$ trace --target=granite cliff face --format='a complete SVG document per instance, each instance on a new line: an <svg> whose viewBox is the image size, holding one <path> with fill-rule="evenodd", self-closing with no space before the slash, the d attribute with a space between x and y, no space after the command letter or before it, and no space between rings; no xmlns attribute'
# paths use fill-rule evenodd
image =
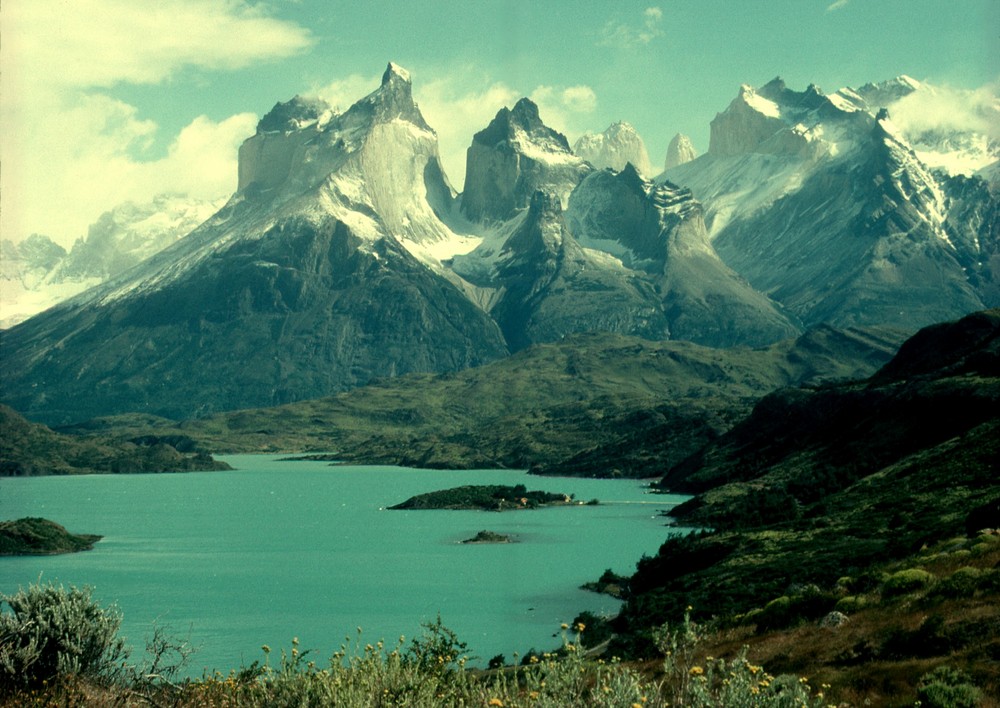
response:
<svg viewBox="0 0 1000 708"><path fill-rule="evenodd" d="M527 208L534 192L543 190L556 194L563 204L578 183L592 168L572 152L566 137L545 125L540 118L537 106L527 98L522 98L510 109L502 108L488 127L475 135L467 153L467 166L464 191L461 200L461 213L473 220L483 222L504 221L514 216L518 210Z"/></svg>
<svg viewBox="0 0 1000 708"><path fill-rule="evenodd" d="M691 161L697 157L697 153L688 136L678 133L671 140L668 146L664 166L664 170L668 170Z"/></svg>
<svg viewBox="0 0 1000 708"><path fill-rule="evenodd" d="M653 176L652 168L645 143L630 123L620 121L613 124L601 133L595 135L589 133L582 136L574 143L573 152L599 169L610 168L616 171L622 171L629 163L643 175Z"/></svg>
<svg viewBox="0 0 1000 708"><path fill-rule="evenodd" d="M503 331L510 347L515 351L534 343L558 341L567 334L588 331L604 331L636 335L651 339L668 339L669 331L658 296L652 283L642 275L615 262L603 253L582 248L567 228L558 195L538 190L532 197L529 209L504 244L494 268L494 277L501 293L491 312Z"/></svg>
<svg viewBox="0 0 1000 708"><path fill-rule="evenodd" d="M612 254L628 267L646 275L656 288L672 337L715 346L738 344L765 344L796 334L797 328L767 297L752 288L719 258L708 238L701 205L694 199L690 191L669 183L657 184L646 180L631 166L621 172L603 171L589 175L571 197L567 219L573 233L587 246Z"/></svg>

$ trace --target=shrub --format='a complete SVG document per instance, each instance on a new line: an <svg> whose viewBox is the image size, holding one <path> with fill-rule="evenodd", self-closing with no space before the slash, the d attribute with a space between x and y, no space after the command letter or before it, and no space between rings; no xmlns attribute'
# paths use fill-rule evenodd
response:
<svg viewBox="0 0 1000 708"><path fill-rule="evenodd" d="M941 666L922 677L918 685L918 697L922 705L931 708L973 708L977 705L980 698L980 691L971 683L971 679L963 672L948 666Z"/></svg>
<svg viewBox="0 0 1000 708"><path fill-rule="evenodd" d="M922 589L927 586L933 581L934 577L931 573L918 569L906 569L893 574L883 583L882 590L883 597L893 597L907 594Z"/></svg>
<svg viewBox="0 0 1000 708"><path fill-rule="evenodd" d="M951 575L939 582L933 590L932 596L950 599L973 597L979 584L981 573L977 568L969 567L963 567L958 569Z"/></svg>
<svg viewBox="0 0 1000 708"><path fill-rule="evenodd" d="M858 596L850 595L839 599L836 603L834 609L847 614L854 613L865 607L866 601L863 596Z"/></svg>
<svg viewBox="0 0 1000 708"><path fill-rule="evenodd" d="M67 589L49 584L34 584L11 595L0 595L0 610L5 603L12 611L0 613L0 693L7 693L19 689L74 676L105 682L112 680L123 666L128 655L124 642L116 636L121 622L121 614L115 608L103 608L92 599L90 587Z"/></svg>

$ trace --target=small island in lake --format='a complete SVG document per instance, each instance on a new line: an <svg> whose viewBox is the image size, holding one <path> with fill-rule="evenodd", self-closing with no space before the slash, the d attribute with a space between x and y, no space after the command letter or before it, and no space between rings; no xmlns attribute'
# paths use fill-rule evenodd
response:
<svg viewBox="0 0 1000 708"><path fill-rule="evenodd" d="M487 530L480 530L475 537L461 541L462 544L504 544L513 542L511 536Z"/></svg>
<svg viewBox="0 0 1000 708"><path fill-rule="evenodd" d="M52 521L42 518L33 518L29 517L11 521L0 521L0 555L43 555L67 553L90 550L103 536L90 534L71 534L62 526Z"/></svg>
<svg viewBox="0 0 1000 708"><path fill-rule="evenodd" d="M388 508L396 510L417 509L477 510L500 511L541 508L545 506L571 504L577 503L572 495L539 491L528 491L524 485L505 486L501 485L469 485L417 495L401 503Z"/></svg>

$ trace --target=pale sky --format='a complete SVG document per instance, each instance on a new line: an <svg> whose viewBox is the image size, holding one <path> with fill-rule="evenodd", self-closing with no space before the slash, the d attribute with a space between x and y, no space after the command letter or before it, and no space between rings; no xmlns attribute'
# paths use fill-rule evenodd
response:
<svg viewBox="0 0 1000 708"><path fill-rule="evenodd" d="M126 200L145 201L160 192L178 192L209 199L230 194L236 187L236 151L263 113L297 94L320 94L344 108L373 89L390 59L411 71L416 99L429 124L438 131L445 168L456 190L462 188L465 148L500 108L528 95L540 105L542 119L574 140L585 131L599 132L618 119L631 122L645 139L653 165L662 165L668 142L676 132L688 133L700 153L708 148L709 121L729 104L743 82L757 87L780 75L796 91L814 83L826 92L905 74L940 86L971 91L995 101L1000 73L1000 1L984 0L664 0L657 2L562 0L370 0L362 3L331 0L4 0L0 6L0 238L18 240L38 231L69 247L101 213Z"/></svg>

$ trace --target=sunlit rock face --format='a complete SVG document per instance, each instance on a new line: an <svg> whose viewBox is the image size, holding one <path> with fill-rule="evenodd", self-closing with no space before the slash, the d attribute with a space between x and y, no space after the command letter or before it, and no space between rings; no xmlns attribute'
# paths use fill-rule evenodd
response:
<svg viewBox="0 0 1000 708"><path fill-rule="evenodd" d="M573 152L599 169L610 168L616 171L622 171L628 163L642 174L648 177L652 176L652 168L644 141L631 124L617 121L600 134L586 134L580 137L573 146Z"/></svg>
<svg viewBox="0 0 1000 708"><path fill-rule="evenodd" d="M542 123L536 104L523 97L510 109L502 108L487 128L475 134L468 150L465 184L460 207L464 215L476 221L493 222L509 219L520 210L527 208L534 192L541 190L556 194L563 205L584 175L592 169L585 161L573 154L566 137Z"/></svg>

